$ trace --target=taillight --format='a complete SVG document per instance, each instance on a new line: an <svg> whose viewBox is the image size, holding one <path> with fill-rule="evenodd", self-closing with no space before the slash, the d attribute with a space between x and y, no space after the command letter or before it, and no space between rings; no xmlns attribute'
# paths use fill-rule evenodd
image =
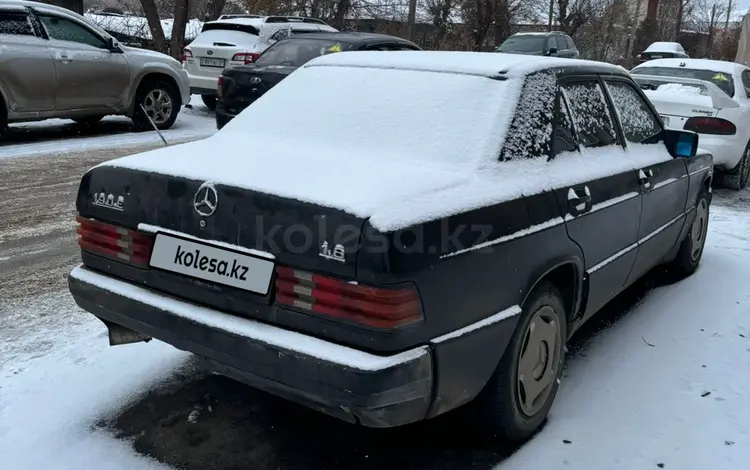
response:
<svg viewBox="0 0 750 470"><path fill-rule="evenodd" d="M223 78L223 77L224 76L219 76L217 82L217 99L220 100L222 99Z"/></svg>
<svg viewBox="0 0 750 470"><path fill-rule="evenodd" d="M735 125L731 122L722 118L710 117L691 117L686 122L683 129L701 134L726 135L735 135L737 130Z"/></svg>
<svg viewBox="0 0 750 470"><path fill-rule="evenodd" d="M236 61L244 62L244 64L249 64L253 62L258 58L260 54L254 53L244 52L234 54L231 60Z"/></svg>
<svg viewBox="0 0 750 470"><path fill-rule="evenodd" d="M192 53L190 49L184 48L181 57L181 62L183 62L183 63L187 61L187 59L192 59Z"/></svg>
<svg viewBox="0 0 750 470"><path fill-rule="evenodd" d="M420 321L423 317L419 295L414 288L379 288L360 285L285 267L276 267L276 303L283 306L344 320L375 328L389 329Z"/></svg>
<svg viewBox="0 0 750 470"><path fill-rule="evenodd" d="M76 220L79 225L77 229L78 239L78 245L84 250L95 254L117 259L144 266L148 264L155 237L132 230L95 220L77 216Z"/></svg>

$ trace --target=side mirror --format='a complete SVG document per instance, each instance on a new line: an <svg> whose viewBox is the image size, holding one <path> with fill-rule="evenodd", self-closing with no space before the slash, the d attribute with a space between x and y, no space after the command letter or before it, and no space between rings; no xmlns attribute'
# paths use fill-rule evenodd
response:
<svg viewBox="0 0 750 470"><path fill-rule="evenodd" d="M107 44L111 52L122 52L122 49L121 49L118 41L111 37L109 37L107 41Z"/></svg>
<svg viewBox="0 0 750 470"><path fill-rule="evenodd" d="M550 56L557 53L558 51L559 50L555 47L550 47L552 48L549 48L546 55L550 55Z"/></svg>
<svg viewBox="0 0 750 470"><path fill-rule="evenodd" d="M668 129L664 129L664 141L668 151L675 158L691 158L695 157L698 147L699 138L698 134L691 132Z"/></svg>

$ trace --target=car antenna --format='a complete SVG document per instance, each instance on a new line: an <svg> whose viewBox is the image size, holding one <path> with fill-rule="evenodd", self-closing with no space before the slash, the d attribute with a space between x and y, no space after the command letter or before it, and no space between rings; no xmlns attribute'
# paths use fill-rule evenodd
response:
<svg viewBox="0 0 750 470"><path fill-rule="evenodd" d="M169 146L168 142L166 140L151 118L146 111L142 103L139 106L150 123L159 136L163 142L165 146Z"/></svg>

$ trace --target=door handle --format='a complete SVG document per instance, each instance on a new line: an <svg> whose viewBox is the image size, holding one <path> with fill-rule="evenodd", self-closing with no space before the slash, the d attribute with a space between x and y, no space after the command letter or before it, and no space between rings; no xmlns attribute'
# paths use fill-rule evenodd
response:
<svg viewBox="0 0 750 470"><path fill-rule="evenodd" d="M638 174L639 183L645 188L648 189L651 187L651 178L653 178L653 171L650 169L645 170L641 169Z"/></svg>
<svg viewBox="0 0 750 470"><path fill-rule="evenodd" d="M569 188L568 195L568 207L571 215L576 216L590 211L592 207L592 199L588 185L583 187L584 194L582 195L578 194L574 188Z"/></svg>

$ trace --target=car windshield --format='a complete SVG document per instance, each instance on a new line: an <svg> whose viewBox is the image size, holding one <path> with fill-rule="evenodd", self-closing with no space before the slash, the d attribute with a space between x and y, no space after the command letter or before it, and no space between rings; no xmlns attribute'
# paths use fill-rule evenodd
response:
<svg viewBox="0 0 750 470"><path fill-rule="evenodd" d="M346 49L346 44L334 40L318 39L287 39L279 42L268 48L255 62L256 65L283 65L287 66L300 67L309 61L317 57L330 53L340 52Z"/></svg>
<svg viewBox="0 0 750 470"><path fill-rule="evenodd" d="M527 35L522 35L520 36L513 36L509 38L500 45L497 51L502 52L537 52L542 51L547 40L547 36Z"/></svg>
<svg viewBox="0 0 750 470"><path fill-rule="evenodd" d="M678 67L657 67L646 66L642 67L637 67L631 71L631 74L653 75L655 76L672 77L689 78L702 80L713 83L723 91L730 97L734 97L734 84L731 74L709 70L701 69L693 69Z"/></svg>

